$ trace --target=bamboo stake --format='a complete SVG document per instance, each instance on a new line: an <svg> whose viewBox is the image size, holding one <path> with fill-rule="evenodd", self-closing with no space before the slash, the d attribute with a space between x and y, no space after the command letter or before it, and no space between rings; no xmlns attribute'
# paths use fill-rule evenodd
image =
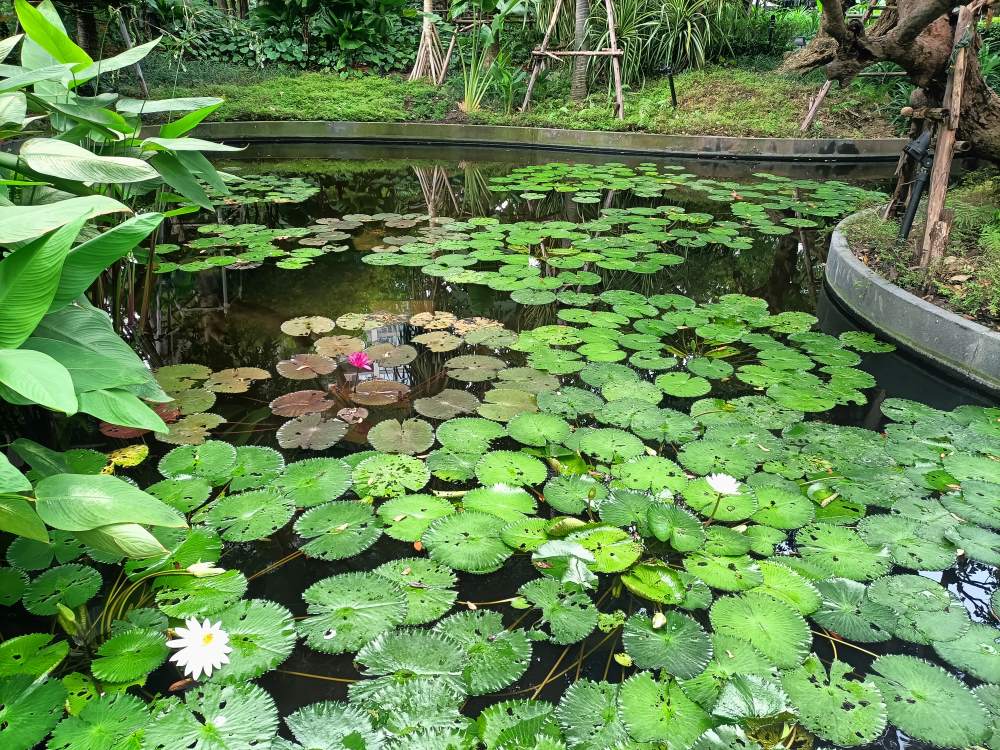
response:
<svg viewBox="0 0 1000 750"><path fill-rule="evenodd" d="M954 38L955 62L949 74L944 99L949 112L939 131L930 178L925 228L919 264L921 268L927 268L935 261L943 257L950 232L950 224L942 220L954 152L967 66L969 45L959 47L966 35L972 31L973 11L967 6L961 6L959 11Z"/></svg>
<svg viewBox="0 0 1000 750"><path fill-rule="evenodd" d="M823 85L819 92L811 104L806 116L800 126L800 132L804 133L808 131L823 101L830 90L833 80L829 78Z"/></svg>
<svg viewBox="0 0 1000 750"><path fill-rule="evenodd" d="M522 105L520 109L521 112L526 112L530 110L531 95L540 73L542 62L541 58L535 60ZM557 23L558 17L562 4L562 0L556 0L549 23L542 40L538 51L543 52L547 49L548 43Z"/></svg>
<svg viewBox="0 0 1000 750"><path fill-rule="evenodd" d="M615 89L616 101L616 115L619 120L624 120L624 107L621 76L621 67L620 52L618 46L613 5L611 0L605 0L609 38L611 49L614 54L611 58L611 64Z"/></svg>

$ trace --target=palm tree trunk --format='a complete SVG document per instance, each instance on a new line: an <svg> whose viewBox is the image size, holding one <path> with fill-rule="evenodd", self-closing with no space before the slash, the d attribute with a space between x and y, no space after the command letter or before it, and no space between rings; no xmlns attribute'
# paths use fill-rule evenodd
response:
<svg viewBox="0 0 1000 750"><path fill-rule="evenodd" d="M579 50L585 49L587 42L587 23L590 13L590 0L576 0L575 7L574 49ZM582 100L587 94L587 74L589 58L585 56L575 56L573 60L573 67L571 87L571 99L576 100Z"/></svg>

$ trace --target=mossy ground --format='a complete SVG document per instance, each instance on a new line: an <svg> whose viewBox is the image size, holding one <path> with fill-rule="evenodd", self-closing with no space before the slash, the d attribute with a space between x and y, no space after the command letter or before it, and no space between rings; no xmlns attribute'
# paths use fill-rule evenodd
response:
<svg viewBox="0 0 1000 750"><path fill-rule="evenodd" d="M679 107L672 108L667 78L650 78L640 90L625 92L625 121L614 118L607 91L602 85L584 102L570 102L564 77L553 75L539 86L531 113L507 113L488 100L481 111L467 115L457 108L462 80L454 77L439 87L394 76L341 77L335 74L281 70L255 70L200 63L180 72L163 66L152 75L152 98L213 94L228 100L215 115L215 120L271 120L440 121L663 133L769 137L799 137L799 126L822 79L784 76L771 70L775 61L753 61L686 72L675 77ZM861 84L832 90L807 136L816 137L883 137L895 135L890 107L876 86Z"/></svg>

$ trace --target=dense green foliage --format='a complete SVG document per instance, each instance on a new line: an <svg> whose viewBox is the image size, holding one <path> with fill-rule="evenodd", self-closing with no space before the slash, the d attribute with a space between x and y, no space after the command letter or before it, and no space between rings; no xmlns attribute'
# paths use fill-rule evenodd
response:
<svg viewBox="0 0 1000 750"><path fill-rule="evenodd" d="M51 2L34 6L19 0L14 4L24 34L0 42L0 57L7 58L20 47L19 65L4 65L1 102L3 113L2 139L19 139L18 155L6 154L0 162L4 177L0 210L0 242L5 256L0 261L0 397L11 404L36 404L69 415L80 411L127 426L163 430L167 427L147 403L168 400L140 360L112 329L111 320L83 295L108 267L121 261L156 231L165 217L213 206L199 180L227 189L202 152L233 149L184 136L222 103L212 98L149 103L106 93L97 98L80 95L80 88L145 57L156 41L98 63L69 39ZM190 113L162 126L155 137L140 136L142 111Z"/></svg>

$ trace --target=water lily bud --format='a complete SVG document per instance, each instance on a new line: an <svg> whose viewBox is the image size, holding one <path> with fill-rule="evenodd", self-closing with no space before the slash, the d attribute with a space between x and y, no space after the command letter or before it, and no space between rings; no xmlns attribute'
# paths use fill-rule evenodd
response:
<svg viewBox="0 0 1000 750"><path fill-rule="evenodd" d="M653 629L657 629L662 628L666 624L667 620L666 616L661 612L656 612L653 616L651 622Z"/></svg>
<svg viewBox="0 0 1000 750"><path fill-rule="evenodd" d="M187 571L198 578L212 577L224 573L226 569L215 567L212 563L199 561L188 566Z"/></svg>

